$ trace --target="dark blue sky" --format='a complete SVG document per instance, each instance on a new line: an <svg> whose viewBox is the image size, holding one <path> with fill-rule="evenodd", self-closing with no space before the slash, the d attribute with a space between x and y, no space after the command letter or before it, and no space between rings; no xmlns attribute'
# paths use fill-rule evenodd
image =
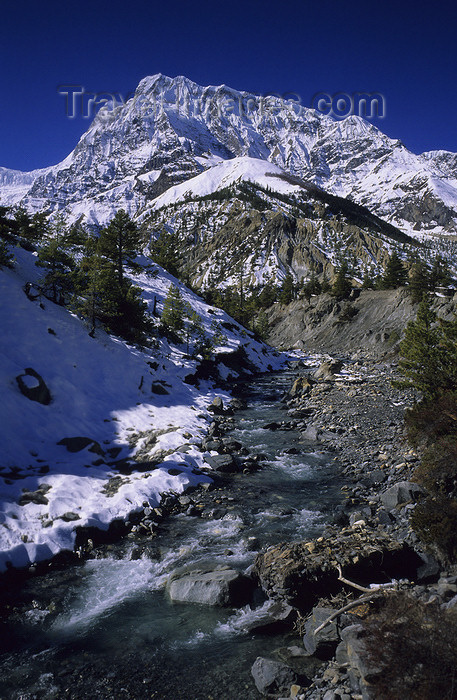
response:
<svg viewBox="0 0 457 700"><path fill-rule="evenodd" d="M3 4L0 31L1 98L0 107L0 166L27 170L60 162L73 148L91 121L80 117L70 120L65 115L65 98L56 91L59 84L81 85L89 92L114 92L126 95L134 89L142 77L160 72L170 76L185 75L201 85L224 84L261 94L293 92L300 96L303 106L311 106L312 96L318 92L334 93L379 92L385 97L386 118L370 120L391 137L401 139L414 153L439 148L457 152L457 80L456 4L452 3L390 2L310 0L232 0L228 3L203 0L167 2L163 0L83 0L79 2L20 0Z"/></svg>

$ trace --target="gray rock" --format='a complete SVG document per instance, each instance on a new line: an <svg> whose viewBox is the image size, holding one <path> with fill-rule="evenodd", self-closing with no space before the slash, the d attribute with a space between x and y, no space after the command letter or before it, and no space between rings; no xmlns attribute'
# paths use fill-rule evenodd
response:
<svg viewBox="0 0 457 700"><path fill-rule="evenodd" d="M311 424L307 426L306 430L301 433L302 438L306 440L314 441L318 440L319 436L321 432L319 428L316 426Z"/></svg>
<svg viewBox="0 0 457 700"><path fill-rule="evenodd" d="M32 368L26 368L23 374L16 377L16 381L22 394L29 399L40 403L47 406L52 400L51 394L46 384L41 376Z"/></svg>
<svg viewBox="0 0 457 700"><path fill-rule="evenodd" d="M423 561L422 565L418 567L417 572L417 581L424 582L436 579L436 578L440 572L441 567L437 560L429 553L425 552L421 552L420 557Z"/></svg>
<svg viewBox="0 0 457 700"><path fill-rule="evenodd" d="M285 602L279 600L277 601L271 601L267 609L263 611L259 617L249 622L246 628L247 632L255 632L261 634L267 633L273 634L285 628L290 626L294 617L294 609Z"/></svg>
<svg viewBox="0 0 457 700"><path fill-rule="evenodd" d="M239 572L229 568L210 570L191 569L184 567L173 572L167 584L167 591L172 601L195 603L213 606L241 606L248 603L254 587L253 581Z"/></svg>
<svg viewBox="0 0 457 700"><path fill-rule="evenodd" d="M162 382L154 381L151 385L151 392L157 395L167 395L170 393L169 392L165 387Z"/></svg>
<svg viewBox="0 0 457 700"><path fill-rule="evenodd" d="M341 632L341 636L346 646L346 649L351 666L357 670L361 677L361 685L365 685L365 690L367 690L366 686L377 679L382 673L382 669L368 654L364 637L364 630L361 624L355 624L347 627Z"/></svg>
<svg viewBox="0 0 457 700"><path fill-rule="evenodd" d="M216 397L208 408L208 410L214 414L215 415L223 415L224 413L224 407L222 399L220 397Z"/></svg>
<svg viewBox="0 0 457 700"><path fill-rule="evenodd" d="M209 455L205 457L205 460L215 471L223 473L234 473L239 471L238 466L232 456L223 454L225 455L214 455L216 456Z"/></svg>
<svg viewBox="0 0 457 700"><path fill-rule="evenodd" d="M315 383L309 376L303 376L297 378L294 382L291 388L288 393L288 398L295 398L307 396L310 392Z"/></svg>
<svg viewBox="0 0 457 700"><path fill-rule="evenodd" d="M315 607L312 611L311 615L307 620L305 624L305 634L303 640L305 651L310 655L315 655L319 658L326 660L332 658L340 638L335 621L328 625L315 636L314 630L318 627L333 614L337 610L329 608Z"/></svg>
<svg viewBox="0 0 457 700"><path fill-rule="evenodd" d="M334 375L340 372L343 366L343 362L338 360L331 360L322 363L316 371L314 372L313 377L315 379L329 380L334 378Z"/></svg>
<svg viewBox="0 0 457 700"><path fill-rule="evenodd" d="M408 481L402 481L387 489L381 496L381 500L385 508L389 511L394 509L399 505L409 502L415 502L426 493L422 487L415 483Z"/></svg>
<svg viewBox="0 0 457 700"><path fill-rule="evenodd" d="M289 696L290 686L298 681L298 675L290 668L284 664L273 660L258 656L251 669L251 673L258 691L263 694L276 693L285 691Z"/></svg>

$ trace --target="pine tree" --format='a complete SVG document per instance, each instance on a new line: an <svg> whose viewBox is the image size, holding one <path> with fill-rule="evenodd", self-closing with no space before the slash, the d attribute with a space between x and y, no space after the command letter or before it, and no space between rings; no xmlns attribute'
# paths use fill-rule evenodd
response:
<svg viewBox="0 0 457 700"><path fill-rule="evenodd" d="M14 257L10 251L8 245L4 239L0 239L0 268L5 267L13 267Z"/></svg>
<svg viewBox="0 0 457 700"><path fill-rule="evenodd" d="M184 322L186 310L185 303L178 288L172 284L171 284L168 290L167 296L164 303L164 306L161 318L161 324L165 333L178 340L182 340L180 334L184 327Z"/></svg>
<svg viewBox="0 0 457 700"><path fill-rule="evenodd" d="M38 254L37 265L45 270L45 274L40 280L40 285L45 296L55 303L64 304L68 302L75 291L76 275L76 263L72 253L68 230L63 217L58 216L48 230L50 235L39 248Z"/></svg>
<svg viewBox="0 0 457 700"><path fill-rule="evenodd" d="M446 263L440 255L437 255L434 260L432 268L430 273L429 280L429 287L432 292L439 286L446 287L450 285L452 281L452 278L448 267Z"/></svg>
<svg viewBox="0 0 457 700"><path fill-rule="evenodd" d="M387 289L394 289L407 283L407 271L398 255L398 253L394 250L387 263L385 271L382 280L382 288Z"/></svg>
<svg viewBox="0 0 457 700"><path fill-rule="evenodd" d="M276 300L278 292L276 287L271 280L268 280L259 295L259 304L261 308L269 308Z"/></svg>
<svg viewBox="0 0 457 700"><path fill-rule="evenodd" d="M419 303L422 299L424 294L428 291L430 284L429 276L426 264L422 260L418 259L412 266L409 276L409 282L408 291L414 304L415 303Z"/></svg>
<svg viewBox="0 0 457 700"><path fill-rule="evenodd" d="M265 341L268 335L270 327L269 321L267 315L263 309L259 313L256 320L255 326L255 330L260 338Z"/></svg>
<svg viewBox="0 0 457 700"><path fill-rule="evenodd" d="M150 252L152 257L155 262L175 277L179 276L179 272L177 264L178 255L177 251L178 245L178 240L176 234L167 232L166 230L162 230L156 239L150 243Z"/></svg>
<svg viewBox="0 0 457 700"><path fill-rule="evenodd" d="M125 211L121 209L116 214L107 227L100 232L99 243L99 248L100 252L115 268L117 275L119 287L122 287L124 279L124 267L132 264L139 250L141 241L141 235L136 225Z"/></svg>
<svg viewBox="0 0 457 700"><path fill-rule="evenodd" d="M331 289L331 294L336 297L340 299L344 299L348 298L352 290L352 285L350 280L347 275L348 275L348 267L347 262L343 261L338 270Z"/></svg>
<svg viewBox="0 0 457 700"><path fill-rule="evenodd" d="M152 324L147 312L147 305L141 298L141 290L125 278L119 285L119 275L115 265L100 253L100 240L95 238L89 238L86 243L86 249L79 268L78 289L78 297L74 306L76 311L89 320L91 328L90 335L94 334L98 321L108 331L118 335L129 341L141 344L146 343L148 334L152 329Z"/></svg>
<svg viewBox="0 0 457 700"><path fill-rule="evenodd" d="M28 213L23 207L17 207L14 213L16 230L17 234L18 235L31 243L35 243L44 239L49 232L49 226L45 212L38 212L31 216Z"/></svg>
<svg viewBox="0 0 457 700"><path fill-rule="evenodd" d="M321 293L327 293L331 291L331 285L329 281L326 273L324 271L324 273L321 284Z"/></svg>
<svg viewBox="0 0 457 700"><path fill-rule="evenodd" d="M292 275L288 272L285 278L282 286L279 293L278 297L279 303L286 305L291 303L295 296L294 289L294 284Z"/></svg>
<svg viewBox="0 0 457 700"><path fill-rule="evenodd" d="M403 387L413 387L420 391L426 401L434 400L445 391L457 389L457 321L450 323L436 323L436 314L431 308L429 299L425 296L418 306L416 320L408 322L404 338L400 344L400 355L399 368L406 379L396 384Z"/></svg>
<svg viewBox="0 0 457 700"><path fill-rule="evenodd" d="M374 289L375 283L372 276L368 270L365 270L365 271L362 283L362 289Z"/></svg>

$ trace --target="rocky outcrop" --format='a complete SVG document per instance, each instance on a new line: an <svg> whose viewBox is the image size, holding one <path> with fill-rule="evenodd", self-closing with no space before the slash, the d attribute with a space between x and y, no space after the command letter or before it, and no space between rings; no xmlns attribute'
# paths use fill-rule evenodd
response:
<svg viewBox="0 0 457 700"><path fill-rule="evenodd" d="M310 301L296 300L286 307L276 303L267 312L270 328L268 340L273 346L280 348L299 348L307 351L347 353L352 352L367 352L377 357L386 356L395 352L408 321L415 318L418 306L413 304L406 289L400 288L395 290L360 290L358 296L352 300L339 301L328 294L312 297ZM441 318L451 318L457 309L457 298L451 299L435 298L434 308Z"/></svg>

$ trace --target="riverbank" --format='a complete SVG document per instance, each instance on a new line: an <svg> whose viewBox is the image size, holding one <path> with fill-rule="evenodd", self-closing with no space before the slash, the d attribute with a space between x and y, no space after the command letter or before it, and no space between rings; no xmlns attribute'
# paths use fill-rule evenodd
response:
<svg viewBox="0 0 457 700"><path fill-rule="evenodd" d="M407 443L403 417L405 410L415 402L414 392L395 389L391 382L398 377L396 362L378 362L359 353L357 361L328 358L317 371L311 366L301 368L285 400L292 425L301 429L304 441L316 441L320 448L335 452L334 459L342 466L344 502L335 509L334 524L327 527L317 540L269 548L257 557L255 572L269 595L292 604L299 610L297 628L303 636L303 647L278 650L274 660L281 666L269 668L270 679L278 674L275 681L262 685L267 676L258 659L252 670L258 689L271 698L295 697L308 700L348 700L352 698L377 699L376 683L383 667L364 646L361 619L374 610L373 606L383 587L403 591L421 604L435 605L438 611L457 606L457 570L443 570L438 561L423 549L409 523L409 516L422 495L422 488L410 480L421 456ZM366 609L356 615L350 612L336 617L338 627L333 623L315 635L314 630L337 610L351 603L362 595ZM318 670L309 673L311 659L318 661ZM281 673L286 675L286 667L291 675L281 688ZM399 660L398 674L408 673ZM290 696L284 689L291 686Z"/></svg>

